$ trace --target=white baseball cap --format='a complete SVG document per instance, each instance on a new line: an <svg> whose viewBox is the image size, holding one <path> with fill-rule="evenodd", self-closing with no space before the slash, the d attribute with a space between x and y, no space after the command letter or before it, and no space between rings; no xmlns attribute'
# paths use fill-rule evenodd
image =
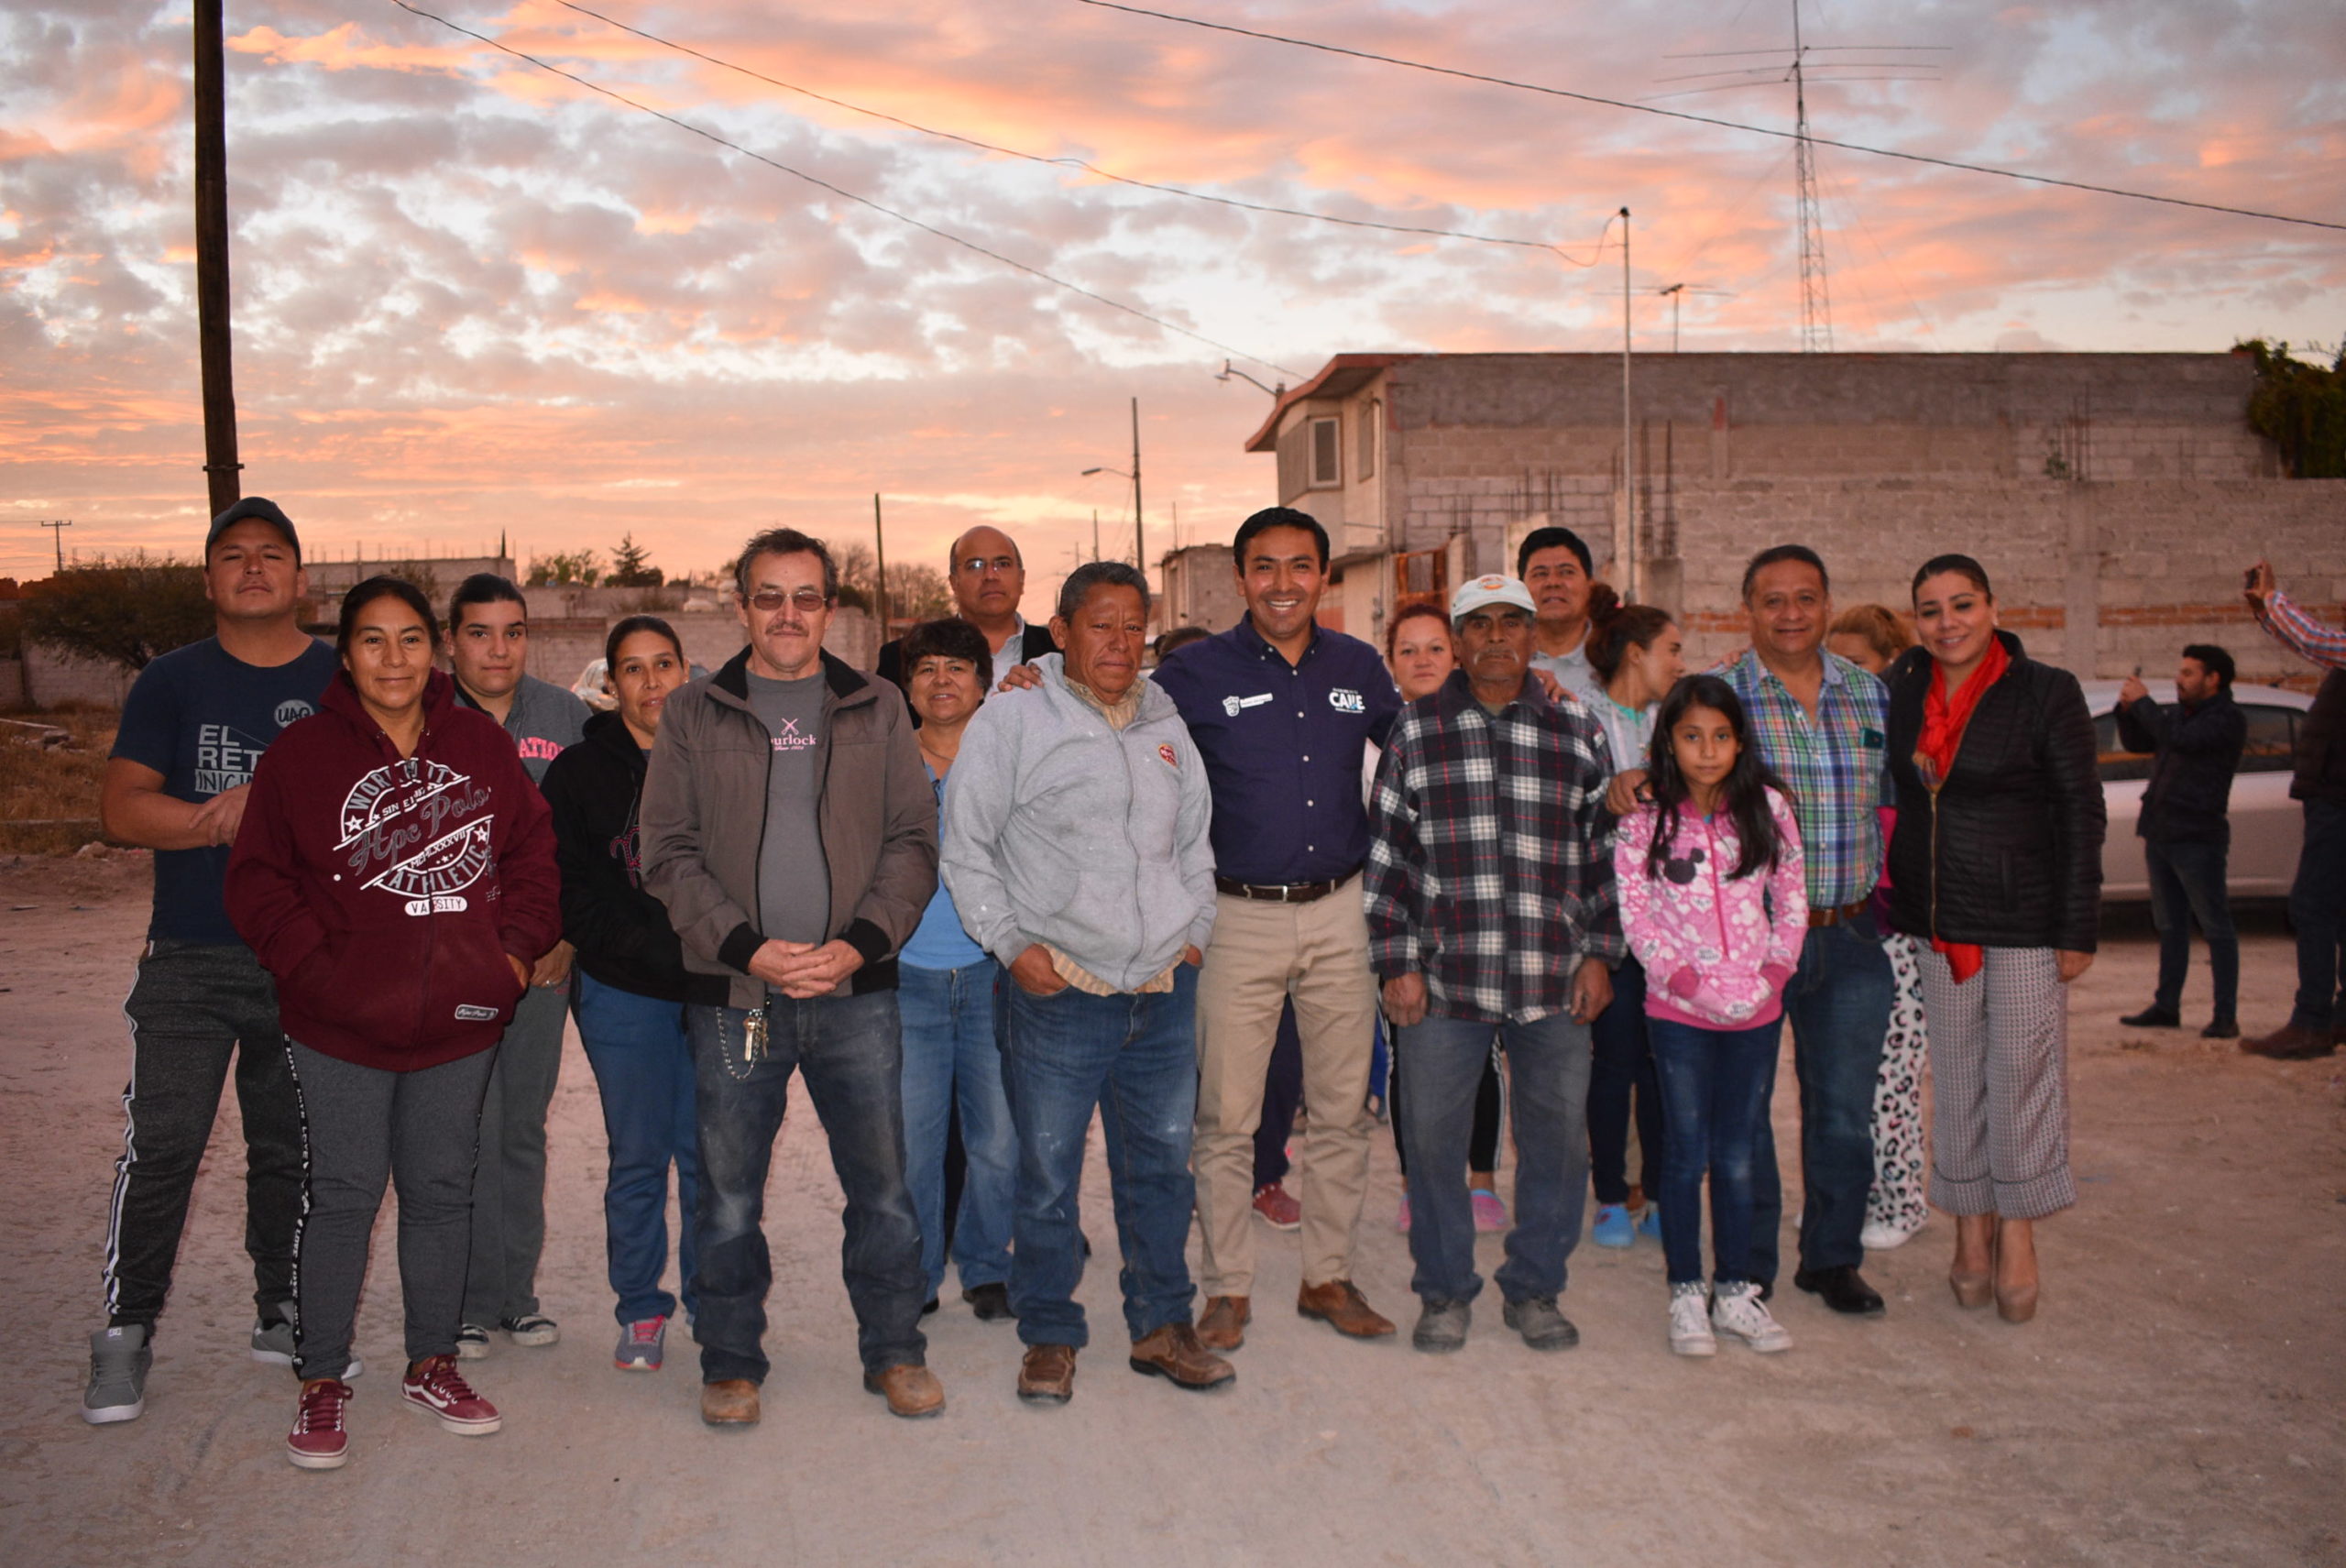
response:
<svg viewBox="0 0 2346 1568"><path fill-rule="evenodd" d="M1476 609L1495 604L1512 606L1536 617L1537 607L1526 586L1518 578L1502 574L1486 574L1469 579L1453 593L1449 616L1453 622Z"/></svg>

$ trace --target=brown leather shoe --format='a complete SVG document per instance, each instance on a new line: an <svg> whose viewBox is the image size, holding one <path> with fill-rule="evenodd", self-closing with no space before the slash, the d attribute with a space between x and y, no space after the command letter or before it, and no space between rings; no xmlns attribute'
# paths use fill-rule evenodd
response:
<svg viewBox="0 0 2346 1568"><path fill-rule="evenodd" d="M2278 1060L2299 1060L2329 1056L2337 1049L2337 1042L2330 1034L2300 1027L2291 1023L2264 1036L2241 1039L2239 1047L2242 1052Z"/></svg>
<svg viewBox="0 0 2346 1568"><path fill-rule="evenodd" d="M1349 1280L1339 1279L1301 1288L1296 1307L1299 1316L1326 1321L1342 1335L1365 1339L1393 1335L1396 1325L1372 1310L1360 1290Z"/></svg>
<svg viewBox="0 0 2346 1568"><path fill-rule="evenodd" d="M863 1381L867 1390L885 1397L890 1413L911 1420L940 1414L945 1406L945 1396L939 1380L925 1366L900 1363L875 1373L866 1372Z"/></svg>
<svg viewBox="0 0 2346 1568"><path fill-rule="evenodd" d="M1207 1352L1191 1324L1186 1321L1165 1324L1134 1343L1129 1364L1135 1372L1166 1377L1180 1387L1199 1392L1232 1383L1236 1374L1229 1363Z"/></svg>
<svg viewBox="0 0 2346 1568"><path fill-rule="evenodd" d="M1036 1344L1028 1347L1024 1354L1016 1387L1017 1397L1025 1401L1065 1404L1071 1398L1077 1348L1063 1344Z"/></svg>
<svg viewBox="0 0 2346 1568"><path fill-rule="evenodd" d="M1211 1351L1227 1351L1240 1348L1244 1343L1244 1330L1251 1321L1251 1299L1244 1296L1215 1296L1209 1299L1205 1313L1195 1326L1195 1336L1201 1345Z"/></svg>
<svg viewBox="0 0 2346 1568"><path fill-rule="evenodd" d="M713 1427L727 1428L744 1428L757 1424L761 1415L760 1387L757 1384L747 1379L727 1379L703 1384L700 1412L704 1422Z"/></svg>

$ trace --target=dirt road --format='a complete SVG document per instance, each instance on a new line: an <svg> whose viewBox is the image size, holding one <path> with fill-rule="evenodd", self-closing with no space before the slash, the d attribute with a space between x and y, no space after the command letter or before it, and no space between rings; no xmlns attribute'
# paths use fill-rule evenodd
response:
<svg viewBox="0 0 2346 1568"><path fill-rule="evenodd" d="M1565 1307L1584 1335L1579 1350L1540 1357L1504 1331L1487 1292L1466 1351L1450 1358L1346 1342L1281 1310L1297 1283L1293 1244L1266 1231L1257 1317L1230 1391L1193 1397L1124 1369L1103 1176L1088 1177L1085 1218L1102 1255L1084 1288L1096 1332L1069 1408L1029 1409L1014 1398L1014 1335L949 1302L928 1330L950 1407L933 1422L894 1421L860 1386L838 1261L839 1199L815 1120L795 1105L768 1195L776 1277L763 1426L720 1436L697 1422L694 1347L675 1335L658 1376L613 1371L600 1218L601 1130L593 1081L573 1037L555 1108L543 1299L566 1333L552 1350L499 1347L469 1370L507 1415L501 1434L462 1442L396 1405L397 1281L387 1212L361 1317L352 1464L337 1474L297 1473L281 1455L294 1381L247 1358L249 1277L241 1251L241 1149L230 1095L198 1194L141 1420L92 1430L77 1415L128 1050L119 1008L147 912L144 862L27 861L0 863L0 1163L11 1218L0 1246L14 1372L0 1394L0 1560L15 1568L148 1564L1119 1563L2346 1563L2346 1376L2338 1307L2346 1279L2346 1097L2339 1061L2269 1065L2173 1032L2131 1036L2110 1020L2146 1000L2153 952L2142 937L2113 942L2075 995L2077 1210L2044 1229L2045 1308L2026 1328L1956 1308L1943 1281L1952 1230L1945 1217L1867 1270L1890 1300L1886 1321L1844 1321L1789 1290L1780 1314L1799 1342L1790 1355L1684 1362L1666 1351L1660 1247L1577 1251ZM1389 1316L1413 1318L1389 1137L1380 1135L1359 1282ZM2269 927L2246 944L2247 1019L2277 1022L2291 981L2287 943ZM1781 1146L1795 1148L1789 1087L1778 1094Z"/></svg>

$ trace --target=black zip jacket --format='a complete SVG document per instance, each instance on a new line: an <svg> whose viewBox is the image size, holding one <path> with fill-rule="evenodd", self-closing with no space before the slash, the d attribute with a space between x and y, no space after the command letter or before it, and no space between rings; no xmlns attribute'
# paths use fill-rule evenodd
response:
<svg viewBox="0 0 2346 1568"><path fill-rule="evenodd" d="M2229 793L2245 746L2246 718L2226 689L2200 704L2163 706L2148 696L2118 709L2118 733L2129 751L2156 752L2135 829L2143 839L2159 842L2229 844Z"/></svg>
<svg viewBox="0 0 2346 1568"><path fill-rule="evenodd" d="M2028 659L2017 637L1999 630L2012 664L1976 707L1944 788L1935 802L1914 765L1928 682L1940 678L1935 663L1924 648L1910 650L1885 674L1890 686L1889 759L1898 795L1898 815L1890 853L1893 924L1910 935L1987 946L2093 952L2097 947L2102 850L2107 821L2093 724L2077 679L2065 671Z"/></svg>
<svg viewBox="0 0 2346 1568"><path fill-rule="evenodd" d="M542 790L553 813L564 936L576 946L576 966L600 983L658 1000L711 1004L724 1003L728 986L724 977L693 975L684 966L681 945L663 905L640 886L638 811L647 760L619 712L597 712L586 720L583 741L564 751L549 766Z"/></svg>

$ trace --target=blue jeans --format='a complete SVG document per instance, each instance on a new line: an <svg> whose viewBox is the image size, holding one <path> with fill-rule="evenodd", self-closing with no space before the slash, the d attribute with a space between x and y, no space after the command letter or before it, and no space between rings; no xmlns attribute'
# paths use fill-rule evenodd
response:
<svg viewBox="0 0 2346 1568"><path fill-rule="evenodd" d="M1002 1057L995 1030L995 990L1002 968L986 957L954 970L934 970L899 963L906 1178L923 1240L921 1257L927 1299L938 1296L946 1265L945 1165L948 1126L958 1104L966 1164L950 1250L963 1288L1008 1280L1017 1146L1003 1086Z"/></svg>
<svg viewBox="0 0 2346 1568"><path fill-rule="evenodd" d="M1409 1087L1396 1106L1397 1125L1410 1167L1412 1290L1425 1299L1472 1301L1483 1286L1474 1267L1474 1223L1465 1178L1476 1092L1496 1036L1507 1058L1517 1155L1514 1219L1496 1281L1509 1300L1560 1295L1566 1285L1567 1259L1579 1236L1588 1173L1585 1109L1591 1067L1590 1030L1562 1012L1535 1022L1494 1024L1435 1016L1395 1030L1396 1067Z"/></svg>
<svg viewBox="0 0 2346 1568"><path fill-rule="evenodd" d="M580 1036L598 1089L610 1151L605 1197L608 1281L617 1297L616 1317L622 1324L674 1314L679 1301L660 1283L669 1257L665 1214L670 1165L674 1164L681 1223L677 1256L679 1281L686 1313L697 1315L695 1228L698 1184L694 1059L682 1003L651 998L597 981L580 971L573 1004Z"/></svg>
<svg viewBox="0 0 2346 1568"><path fill-rule="evenodd" d="M1095 996L1070 988L1039 998L1010 983L1003 1075L1019 1146L1011 1292L1024 1343L1084 1346L1089 1341L1084 1310L1072 1297L1082 1269L1079 1198L1086 1136L1096 1106L1101 1114L1123 1266L1119 1277L1127 1328L1135 1342L1165 1324L1190 1321L1194 1288L1184 1255L1195 1198L1189 1161L1196 1109L1195 967L1181 964L1171 992Z"/></svg>
<svg viewBox="0 0 2346 1568"><path fill-rule="evenodd" d="M1783 993L1784 1017L1792 1028L1802 1122L1801 1152L1804 1198L1799 1237L1799 1267L1812 1271L1862 1264L1864 1254L1860 1240L1873 1174L1872 1102L1895 995L1895 977L1873 919L1863 916L1809 930L1797 970ZM1755 1168L1751 1279L1771 1285L1777 1274L1782 1197L1771 1124L1763 1120Z"/></svg>
<svg viewBox="0 0 2346 1568"><path fill-rule="evenodd" d="M1702 1281L1700 1201L1706 1172L1709 1179L1715 1280L1722 1285L1750 1279L1755 1173L1760 1130L1767 1124L1780 1047L1781 1019L1744 1030L1713 1030L1667 1019L1648 1019L1653 1059L1665 1102L1660 1201L1668 1278L1673 1284Z"/></svg>
<svg viewBox="0 0 2346 1568"><path fill-rule="evenodd" d="M761 1221L773 1143L783 1123L790 1072L799 1070L824 1129L845 1203L842 1273L858 1323L858 1347L866 1372L925 1363L926 1340L917 1324L926 1298L920 1268L920 1233L904 1178L898 999L893 990L797 1002L770 992L763 1056L746 1058L744 1009L696 1005L685 1010L695 1059L701 1183L696 1218L698 1320L704 1382L740 1378L762 1383L770 1366L762 1347L773 1268Z"/></svg>
<svg viewBox="0 0 2346 1568"><path fill-rule="evenodd" d="M1626 1163L1634 1091L1634 1113L1640 1146L1640 1167L1634 1179L1649 1200L1659 1201L1664 1128L1663 1102L1649 1036L1644 971L1634 958L1624 959L1613 974L1611 1003L1591 1025L1593 1053L1587 1113L1592 1179L1599 1204L1625 1204L1632 1180Z"/></svg>
<svg viewBox="0 0 2346 1568"><path fill-rule="evenodd" d="M2298 981L2290 1023L2301 1028L2320 1032L2346 1024L2346 1005L2341 1005L2341 939L2346 939L2346 806L2319 799L2304 802L2305 832L2299 864L2288 901L2288 913L2297 941Z"/></svg>
<svg viewBox="0 0 2346 1568"><path fill-rule="evenodd" d="M2240 964L2239 947L2227 894L2227 844L2143 841L2154 925L2159 938L2159 964L2154 1005L2177 1014L2188 970L2191 929L2195 920L2209 948L2214 992L2213 1019L2229 1022L2236 1019Z"/></svg>

